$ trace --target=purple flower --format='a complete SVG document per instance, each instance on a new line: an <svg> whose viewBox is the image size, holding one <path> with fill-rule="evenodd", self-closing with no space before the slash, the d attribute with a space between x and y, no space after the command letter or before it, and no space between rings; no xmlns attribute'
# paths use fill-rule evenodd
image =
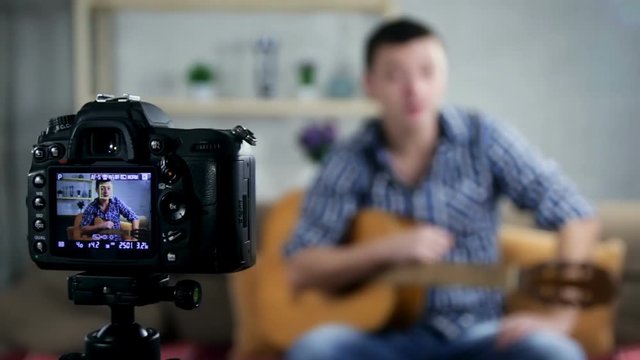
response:
<svg viewBox="0 0 640 360"><path fill-rule="evenodd" d="M308 156L315 162L321 162L324 157L329 151L336 140L336 126L334 121L328 121L323 123L313 123L303 128L299 135L299 143Z"/></svg>

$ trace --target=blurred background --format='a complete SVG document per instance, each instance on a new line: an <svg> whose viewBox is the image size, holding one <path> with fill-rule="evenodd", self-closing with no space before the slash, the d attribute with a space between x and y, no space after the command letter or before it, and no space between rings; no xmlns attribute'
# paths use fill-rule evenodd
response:
<svg viewBox="0 0 640 360"><path fill-rule="evenodd" d="M364 41L371 28L391 12L409 15L432 24L444 37L450 61L451 77L448 102L479 109L513 125L548 156L553 157L594 203L640 201L640 144L640 1L628 0L398 0L376 10L333 11L227 10L181 9L177 0L174 10L138 9L134 6L108 9L105 14L89 16L84 24L93 32L79 34L71 0L0 0L0 160L3 165L0 176L0 286L5 288L15 280L28 260L25 241L27 223L25 207L26 177L31 161L30 149L51 117L75 112L97 92L137 94L162 106L175 119L174 128L229 128L240 123L253 130L258 139L258 147L245 150L256 155L258 203L267 205L293 188L306 186L316 167L300 145L301 132L311 124L330 124L339 140L349 137L376 108L364 100L360 87Z"/></svg>

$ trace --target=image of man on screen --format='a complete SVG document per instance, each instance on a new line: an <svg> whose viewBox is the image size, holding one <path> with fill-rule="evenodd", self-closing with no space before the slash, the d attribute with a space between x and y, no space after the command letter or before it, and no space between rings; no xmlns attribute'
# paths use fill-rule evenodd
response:
<svg viewBox="0 0 640 360"><path fill-rule="evenodd" d="M112 181L108 180L97 180L95 188L99 196L91 202L83 212L83 216L80 226L82 233L88 235L111 229L120 230L121 226L120 219L120 215L132 223L131 230L135 231L139 229L139 217L134 211L121 200L113 195L114 190Z"/></svg>

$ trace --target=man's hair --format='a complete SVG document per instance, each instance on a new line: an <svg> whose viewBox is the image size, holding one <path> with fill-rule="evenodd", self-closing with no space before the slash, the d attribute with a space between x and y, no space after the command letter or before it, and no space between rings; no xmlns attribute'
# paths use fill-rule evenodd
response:
<svg viewBox="0 0 640 360"><path fill-rule="evenodd" d="M435 30L427 24L423 24L408 18L399 18L382 24L372 32L367 41L365 53L366 69L370 70L373 63L376 51L383 45L392 44L402 44L421 37L435 37L441 39Z"/></svg>
<svg viewBox="0 0 640 360"><path fill-rule="evenodd" d="M112 182L113 181L106 179L108 180L96 180L95 187L96 190L98 191L100 189L100 185L101 185L108 182Z"/></svg>

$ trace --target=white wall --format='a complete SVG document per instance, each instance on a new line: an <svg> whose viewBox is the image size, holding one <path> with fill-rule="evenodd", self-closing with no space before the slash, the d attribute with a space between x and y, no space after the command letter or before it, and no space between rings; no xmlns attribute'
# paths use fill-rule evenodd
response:
<svg viewBox="0 0 640 360"><path fill-rule="evenodd" d="M640 25L635 20L640 10L631 2L591 0L536 1L468 0L408 0L401 3L406 13L433 24L445 37L452 68L449 102L481 109L515 125L535 144L560 163L586 194L595 198L640 198L640 167L633 161L639 149L634 140L640 132L639 110L640 74ZM154 95L185 95L184 74L190 62L201 59L217 65L223 73L222 95L247 97L253 95L251 43L261 34L272 34L281 40L281 96L294 95L293 77L295 65L302 57L311 56L318 61L322 79L340 62L346 62L356 75L361 69L362 43L375 18L353 15L281 15L126 12L116 18L116 84L118 91ZM258 158L258 187L261 200L272 200L298 181L293 174L307 163L296 147L295 139L302 122L298 119L244 119L229 121L222 119L177 119L176 126L228 127L239 121L250 126L261 140L254 152ZM344 133L349 133L360 124L352 118L340 122Z"/></svg>
<svg viewBox="0 0 640 360"><path fill-rule="evenodd" d="M559 162L588 195L597 198L638 198L640 194L640 166L636 159L640 151L637 140L640 133L640 1L569 0L507 1L493 0L473 1L469 0L429 1L407 0L403 4L421 19L429 19L445 36L451 59L452 75L450 98L454 102L476 106L513 123L534 143Z"/></svg>
<svg viewBox="0 0 640 360"><path fill-rule="evenodd" d="M50 0L46 1L30 0L8 0L1 3L0 32L0 74L5 74L6 81L0 82L0 96L5 102L0 109L1 128L0 141L6 145L1 158L0 185L2 189L0 202L2 219L0 237L0 277L10 277L19 271L20 264L27 259L26 235L28 226L25 206L26 190L26 179L31 160L30 151L40 132L45 129L49 118L72 111L71 43L70 8L68 0Z"/></svg>
<svg viewBox="0 0 640 360"><path fill-rule="evenodd" d="M8 114L7 108L8 104L8 94L9 90L8 81L9 56L0 56L0 134L6 134L9 130L7 118ZM9 223L7 218L9 210L7 181L10 176L8 172L0 172L0 229L4 229L8 228ZM0 54L7 54L9 47L9 26L8 11L0 11ZM5 165L8 161L9 147L6 141L6 135L0 142L0 161ZM8 262L0 262L0 286L6 282L10 273ZM9 249L8 241L0 239L0 253L7 253Z"/></svg>

